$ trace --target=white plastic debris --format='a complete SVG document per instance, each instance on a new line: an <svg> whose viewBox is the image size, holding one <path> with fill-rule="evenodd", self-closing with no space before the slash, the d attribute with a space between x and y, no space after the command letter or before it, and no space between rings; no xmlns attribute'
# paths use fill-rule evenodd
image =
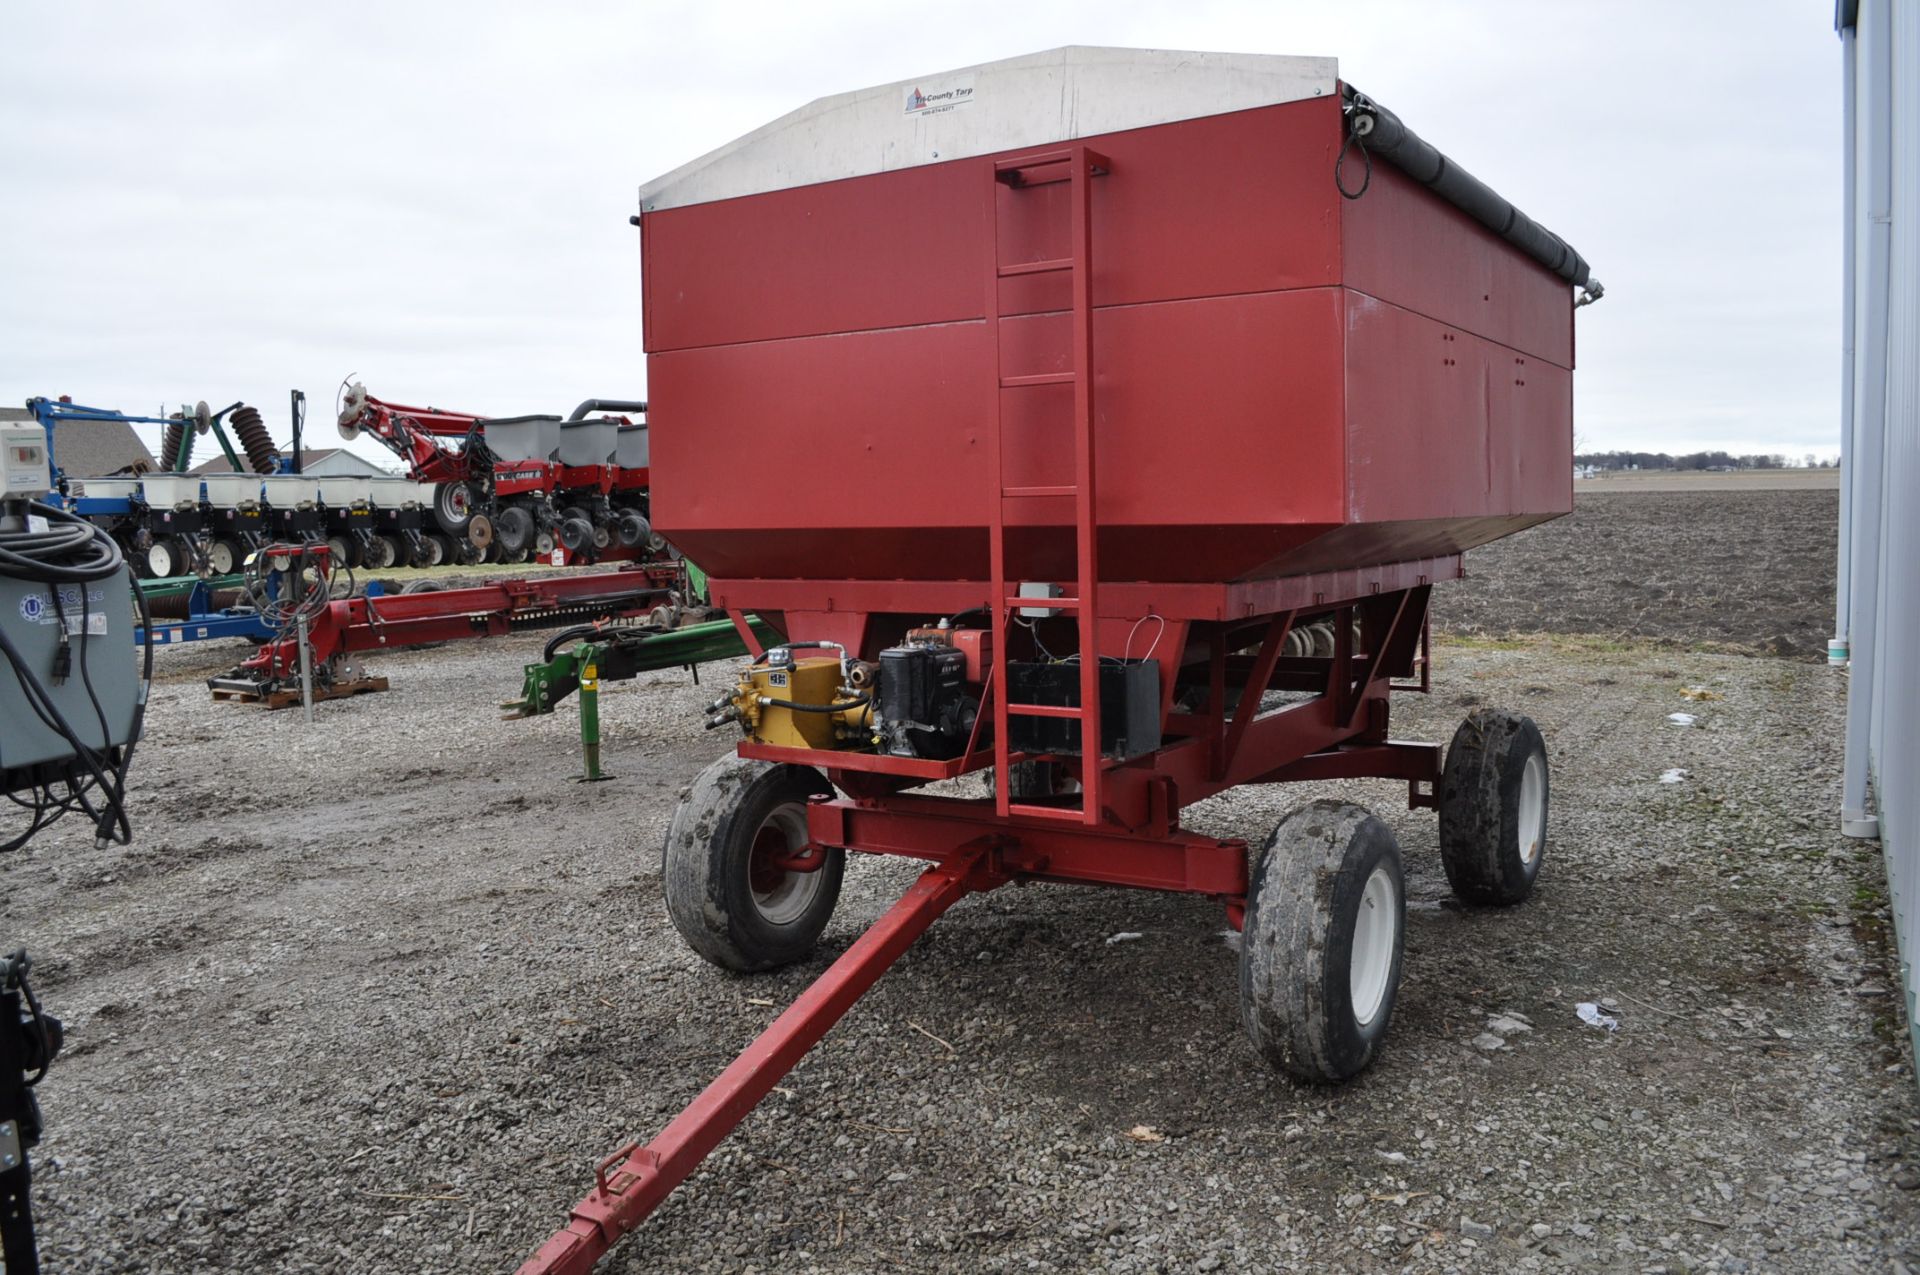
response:
<svg viewBox="0 0 1920 1275"><path fill-rule="evenodd" d="M1116 933L1107 937L1105 942L1108 946L1120 943L1139 940L1144 938L1144 933L1131 931Z"/></svg>
<svg viewBox="0 0 1920 1275"><path fill-rule="evenodd" d="M1602 1012L1599 1006L1592 1002L1581 1002L1576 1005L1577 1016L1586 1024L1612 1032L1618 1031L1620 1024L1616 1018Z"/></svg>
<svg viewBox="0 0 1920 1275"><path fill-rule="evenodd" d="M1668 714L1667 719L1672 725L1684 728L1694 726L1696 719L1693 714L1682 712L1675 712Z"/></svg>
<svg viewBox="0 0 1920 1275"><path fill-rule="evenodd" d="M1688 772L1682 768L1670 768L1661 773L1658 782L1662 784L1677 784L1684 780Z"/></svg>

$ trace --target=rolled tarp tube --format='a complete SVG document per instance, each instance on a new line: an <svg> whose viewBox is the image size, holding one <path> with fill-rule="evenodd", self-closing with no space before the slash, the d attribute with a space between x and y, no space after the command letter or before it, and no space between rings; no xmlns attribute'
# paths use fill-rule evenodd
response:
<svg viewBox="0 0 1920 1275"><path fill-rule="evenodd" d="M1343 86L1350 143L1359 145L1372 157L1384 160L1463 211L1574 286L1585 288L1594 299L1602 290L1590 275L1588 263L1570 246L1408 128L1397 115L1349 86Z"/></svg>

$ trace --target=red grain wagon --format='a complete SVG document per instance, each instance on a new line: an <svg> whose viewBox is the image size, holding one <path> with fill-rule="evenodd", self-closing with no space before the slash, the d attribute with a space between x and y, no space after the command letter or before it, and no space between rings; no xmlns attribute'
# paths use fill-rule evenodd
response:
<svg viewBox="0 0 1920 1275"><path fill-rule="evenodd" d="M919 882L658 1138L608 1158L592 1192L525 1270L582 1270L655 1207L915 938L957 898L1011 881L1081 882L1208 894L1242 927L1241 1010L1255 1050L1302 1079L1336 1082L1366 1066L1387 1027L1400 972L1405 900L1399 850L1386 826L1358 806L1316 802L1285 817L1258 848L1182 830L1181 807L1236 785L1369 776L1407 780L1411 805L1437 808L1448 880L1469 903L1512 904L1529 894L1545 850L1548 785L1545 744L1524 716L1476 711L1447 749L1389 737L1390 694L1427 688L1427 607L1434 582L1460 576L1463 551L1571 510L1573 309L1600 293L1580 256L1339 79L1328 59L1070 48L820 100L642 187L640 216L657 526L711 574L712 600L733 614L756 659L712 712L747 737L700 778L674 818L663 877L671 918L698 953L733 970L766 969L805 957L833 910L847 850L930 860ZM963 798L913 790L986 769L991 794ZM788 642L762 651L741 617L767 617Z"/></svg>

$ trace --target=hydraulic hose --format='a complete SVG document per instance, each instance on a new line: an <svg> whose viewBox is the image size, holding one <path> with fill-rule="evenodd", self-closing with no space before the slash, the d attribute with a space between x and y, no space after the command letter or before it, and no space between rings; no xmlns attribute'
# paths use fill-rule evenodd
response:
<svg viewBox="0 0 1920 1275"><path fill-rule="evenodd" d="M604 399L591 398L579 404L567 419L572 422L584 419L588 413L595 411L646 413L649 405L643 400Z"/></svg>
<svg viewBox="0 0 1920 1275"><path fill-rule="evenodd" d="M843 659L846 654L845 646L837 642L822 640L811 640L786 643L768 648L750 662L751 666L765 662L773 652L781 650L789 651L805 649L831 649L841 651Z"/></svg>
<svg viewBox="0 0 1920 1275"><path fill-rule="evenodd" d="M760 697L758 702L763 706L778 707L796 711L815 713L837 713L866 706L871 703L871 694L862 691L851 700L833 704L809 704L767 697Z"/></svg>

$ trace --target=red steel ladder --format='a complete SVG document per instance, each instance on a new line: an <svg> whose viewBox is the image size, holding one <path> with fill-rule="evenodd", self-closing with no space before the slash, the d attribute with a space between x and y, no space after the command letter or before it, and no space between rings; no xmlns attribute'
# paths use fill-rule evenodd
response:
<svg viewBox="0 0 1920 1275"><path fill-rule="evenodd" d="M995 736L997 813L1098 824L1102 816L1102 770L1097 591L1098 571L1095 514L1095 458L1092 332L1091 178L1107 171L1107 160L1081 145L995 162L990 199L993 249L986 301L986 322L997 376L989 422L989 470L993 489L989 515L992 617L991 682ZM1072 612L1078 626L1080 695L1078 707L1010 704L1007 631L1014 611L1022 606ZM1062 272L1068 277L1071 299L1071 369L1007 376L1000 327L1003 282L1009 278ZM1028 394L1055 385L1072 385L1071 430L1074 452L1074 482L1070 485L1008 486L1003 465L1003 407L1008 394ZM1014 596L1020 582L1009 580L1006 541L1009 503L1067 497L1073 499L1077 578L1069 595L1039 600ZM1009 722L1013 715L1071 719L1080 723L1082 786L1080 809L1012 802ZM1070 243L1069 256L1008 264L1002 261L1002 211L1011 201L1001 188L1013 192L1058 182L1069 182Z"/></svg>

